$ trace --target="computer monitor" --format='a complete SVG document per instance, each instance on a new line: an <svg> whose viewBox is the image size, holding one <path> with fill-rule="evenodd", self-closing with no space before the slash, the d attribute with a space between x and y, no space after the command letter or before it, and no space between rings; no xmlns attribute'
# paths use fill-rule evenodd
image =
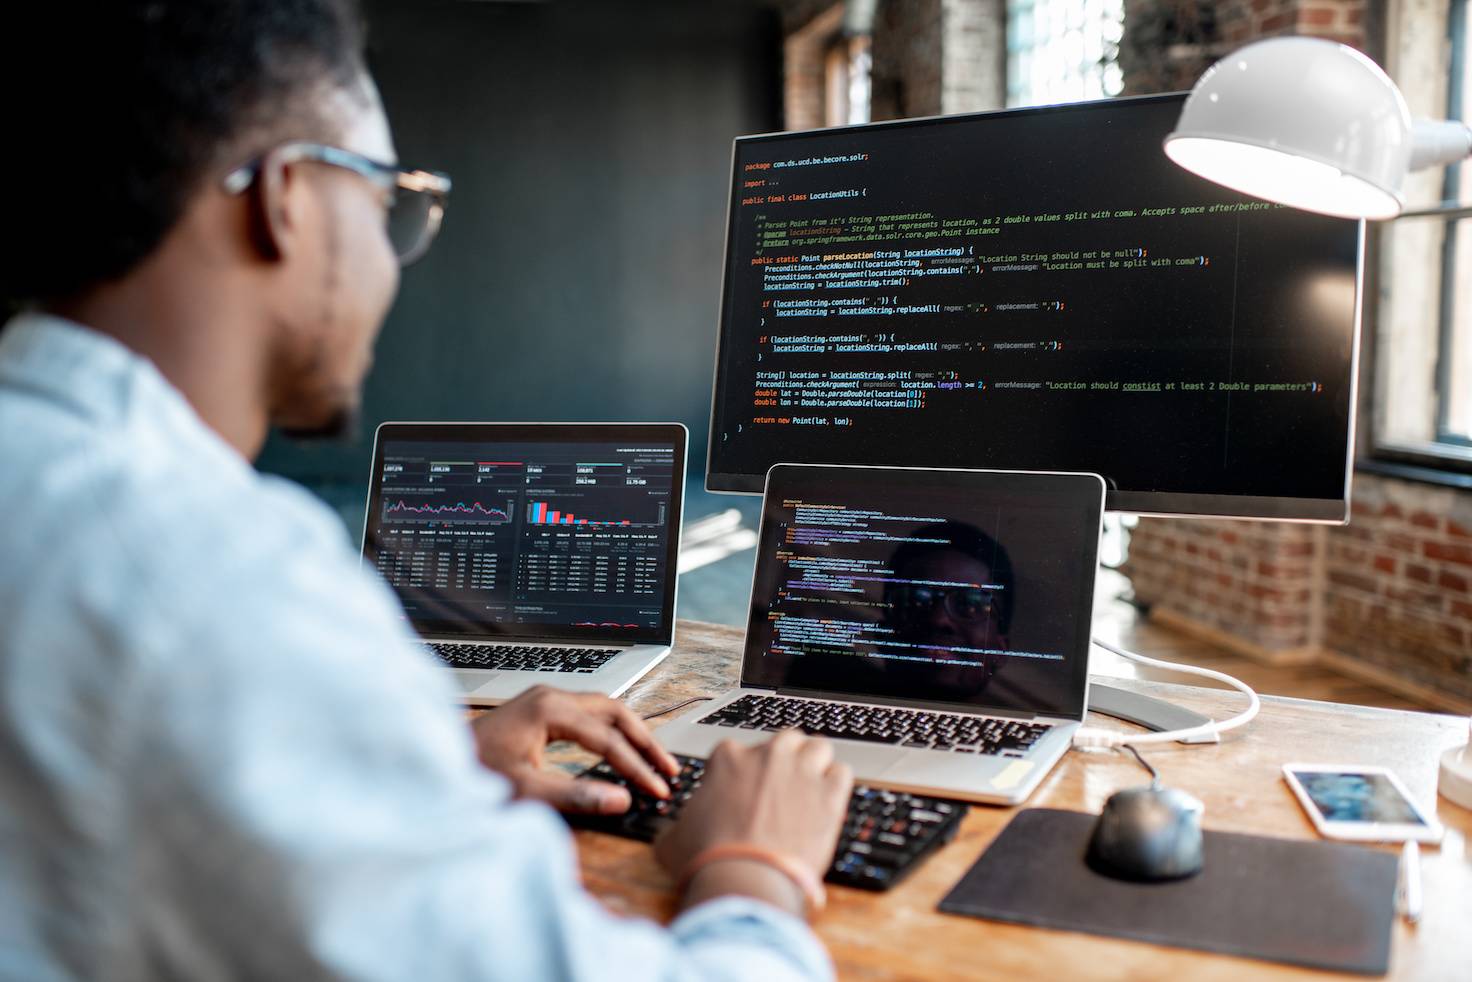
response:
<svg viewBox="0 0 1472 982"><path fill-rule="evenodd" d="M1107 480L1109 509L1128 512L1335 521L1347 519L1364 225L1267 204L1207 183L1170 163L1161 148L1185 97L1169 95L738 138L735 146L707 481L710 491L760 492L767 468L781 461L1099 472Z"/></svg>

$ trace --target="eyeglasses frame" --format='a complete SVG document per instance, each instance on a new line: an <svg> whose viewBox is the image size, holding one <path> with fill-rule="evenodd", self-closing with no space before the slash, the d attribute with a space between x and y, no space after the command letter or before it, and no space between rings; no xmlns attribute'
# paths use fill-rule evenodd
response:
<svg viewBox="0 0 1472 982"><path fill-rule="evenodd" d="M917 592L924 590L933 593L929 603L921 605L896 601L896 606L902 608L901 615L907 617L922 610L933 611L938 601L949 616L968 623L995 620L998 614L998 603L996 592L979 587L907 587L902 592ZM986 596L983 617L969 618L952 609L952 598L970 591L980 592Z"/></svg>
<svg viewBox="0 0 1472 982"><path fill-rule="evenodd" d="M278 145L273 151L284 162L314 161L354 172L387 189L399 189L429 195L430 203L424 230L420 238L408 252L397 256L400 266L408 266L422 257L433 243L440 228L452 183L449 175L436 171L403 169L339 147L304 141L295 141ZM220 184L227 194L236 195L246 191L260 174L265 155L261 155L229 171Z"/></svg>

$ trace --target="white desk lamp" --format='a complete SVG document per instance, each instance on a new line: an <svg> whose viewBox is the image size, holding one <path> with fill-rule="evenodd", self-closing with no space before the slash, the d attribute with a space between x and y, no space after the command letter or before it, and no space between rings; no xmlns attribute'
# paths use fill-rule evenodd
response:
<svg viewBox="0 0 1472 982"><path fill-rule="evenodd" d="M1397 85L1370 59L1353 48L1316 38L1283 37L1250 44L1213 65L1194 86L1174 131L1165 139L1165 153L1177 164L1209 180L1241 192L1300 209L1346 218L1388 219L1415 214L1454 214L1455 208L1406 213L1402 188L1408 171L1454 163L1472 154L1472 129L1458 121L1413 120Z"/></svg>
<svg viewBox="0 0 1472 982"><path fill-rule="evenodd" d="M1472 129L1458 121L1413 120L1399 88L1371 59L1349 47L1321 39L1282 37L1253 43L1222 59L1205 72L1188 96L1175 130L1163 141L1166 154L1183 168L1236 191L1300 209L1338 217L1375 220L1402 217L1472 215L1472 208L1449 204L1431 209L1407 212L1402 188L1409 171L1454 163L1472 154ZM1472 808L1472 747L1472 743L1442 755L1439 793L1464 807Z"/></svg>

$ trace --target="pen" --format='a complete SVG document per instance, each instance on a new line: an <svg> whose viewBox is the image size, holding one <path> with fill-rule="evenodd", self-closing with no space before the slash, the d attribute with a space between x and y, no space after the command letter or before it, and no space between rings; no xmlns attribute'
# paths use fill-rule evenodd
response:
<svg viewBox="0 0 1472 982"><path fill-rule="evenodd" d="M1403 847L1400 867L1401 885L1401 912L1408 924L1414 925L1420 920L1422 905L1422 895L1420 871L1419 849L1416 840L1407 840Z"/></svg>

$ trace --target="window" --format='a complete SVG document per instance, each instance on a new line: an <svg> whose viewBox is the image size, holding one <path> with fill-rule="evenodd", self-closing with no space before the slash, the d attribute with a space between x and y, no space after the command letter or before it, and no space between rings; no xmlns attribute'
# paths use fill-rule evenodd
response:
<svg viewBox="0 0 1472 982"><path fill-rule="evenodd" d="M813 15L806 23L788 33L784 41L784 99L785 129L802 130L869 122L871 118L871 52L870 23L859 24L852 29L846 21L847 8L844 2L835 2Z"/></svg>
<svg viewBox="0 0 1472 982"><path fill-rule="evenodd" d="M1441 268L1441 294L1438 362L1439 404L1436 429L1438 442L1472 448L1472 220L1462 219L1446 223ZM1453 0L1449 21L1451 69L1447 108L1449 118L1466 119L1467 109L1472 102L1472 73L1468 69L1468 24L1466 0ZM1443 193L1443 200L1465 206L1472 205L1472 165L1465 161L1446 169Z"/></svg>
<svg viewBox="0 0 1472 982"><path fill-rule="evenodd" d="M1007 105L1025 106L1103 98L1118 95L1123 89L1123 75L1117 61L1117 49L1123 33L1124 0L1007 0Z"/></svg>
<svg viewBox="0 0 1472 982"><path fill-rule="evenodd" d="M825 126L837 126L870 122L871 63L870 38L865 35L851 36L839 34L829 46L825 59Z"/></svg>
<svg viewBox="0 0 1472 982"><path fill-rule="evenodd" d="M1367 327L1375 330L1373 449L1377 456L1397 457L1445 469L1472 470L1472 218L1407 217L1375 227L1380 246L1378 298L1367 297ZM1452 0L1443 18L1427 5L1402 4L1399 21L1393 25L1387 59L1391 73L1404 92L1414 117L1466 119L1472 104L1472 50L1469 46L1468 0ZM1442 201L1472 208L1472 165L1465 161L1444 170L1413 173L1407 183L1408 210L1434 208Z"/></svg>

